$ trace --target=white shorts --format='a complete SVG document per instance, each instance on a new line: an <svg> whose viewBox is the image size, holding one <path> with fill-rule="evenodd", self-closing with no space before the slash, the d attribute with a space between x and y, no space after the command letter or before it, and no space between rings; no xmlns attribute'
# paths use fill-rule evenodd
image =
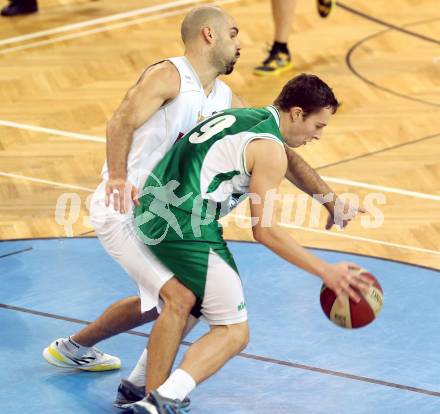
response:
<svg viewBox="0 0 440 414"><path fill-rule="evenodd" d="M106 251L129 275L137 285L141 302L141 309L143 313L159 305L159 292L163 285L173 277L173 273L163 265L136 235L133 218L131 209L127 214L122 215L114 210L112 205L108 207L105 206L105 182L102 182L93 195L90 207L90 221L94 227L98 238Z"/></svg>
<svg viewBox="0 0 440 414"><path fill-rule="evenodd" d="M208 263L208 268L204 294L201 311L202 315L202 319L211 325L227 325L240 323L247 320L247 312L241 280L236 271L230 266L218 255L211 250L209 254Z"/></svg>

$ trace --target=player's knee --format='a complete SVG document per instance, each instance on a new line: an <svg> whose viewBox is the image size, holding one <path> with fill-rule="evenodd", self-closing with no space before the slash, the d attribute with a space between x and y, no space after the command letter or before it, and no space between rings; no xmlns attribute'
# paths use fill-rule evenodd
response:
<svg viewBox="0 0 440 414"><path fill-rule="evenodd" d="M161 297L164 302L164 306L167 310L179 315L179 316L186 317L190 314L191 309L192 309L196 302L196 298L194 294L175 279L165 284L160 293Z"/></svg>
<svg viewBox="0 0 440 414"><path fill-rule="evenodd" d="M182 317L188 317L192 309L195 304L196 300L195 296L192 293L191 296L181 297L177 297L173 298L165 303L165 307L166 307L171 311L176 314Z"/></svg>
<svg viewBox="0 0 440 414"><path fill-rule="evenodd" d="M243 322L238 324L228 325L227 330L228 341L230 345L237 353L241 351L246 348L249 342L249 328L247 322Z"/></svg>

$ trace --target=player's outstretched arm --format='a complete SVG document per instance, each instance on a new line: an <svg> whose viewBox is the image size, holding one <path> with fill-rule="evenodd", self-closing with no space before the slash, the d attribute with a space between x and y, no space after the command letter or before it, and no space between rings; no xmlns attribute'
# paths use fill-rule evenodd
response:
<svg viewBox="0 0 440 414"><path fill-rule="evenodd" d="M248 170L252 174L249 191L250 195L251 214L254 222L252 230L255 239L269 248L282 258L308 272L321 278L325 284L339 296L344 292L350 295L356 302L360 298L352 288L356 287L364 291L369 286L370 282L362 276L357 276L349 270L359 267L352 263L344 263L332 264L325 262L302 247L290 236L286 230L277 224L275 217L275 210L274 206L278 187L285 175L287 167L287 157L282 146L275 142L266 140L257 140L248 145L246 152L246 162Z"/></svg>
<svg viewBox="0 0 440 414"><path fill-rule="evenodd" d="M288 163L287 169L285 177L294 185L307 194L323 203L329 214L326 225L328 231L334 224L338 224L342 229L355 217L357 213L365 213L365 210L356 206L350 205L349 201L344 205L337 204L337 195L311 166L299 155L291 148L285 146ZM341 216L339 219L338 212Z"/></svg>
<svg viewBox="0 0 440 414"><path fill-rule="evenodd" d="M294 185L307 194L313 197L316 194L320 194L324 196L328 194L335 194L327 184L311 166L298 154L291 148L285 145L286 154L288 163L285 177ZM332 202L334 203L332 196ZM330 205L329 201L328 205Z"/></svg>
<svg viewBox="0 0 440 414"><path fill-rule="evenodd" d="M110 196L116 189L119 196L114 196L114 208L124 214L128 209L129 197L137 203L137 189L127 182L127 158L130 148L134 131L144 123L165 103L173 99L178 95L180 88L180 76L176 68L171 62L165 61L150 67L146 70L135 85L130 88L120 105L107 124L107 141L106 148L109 173L109 180L106 186L106 206L110 205Z"/></svg>

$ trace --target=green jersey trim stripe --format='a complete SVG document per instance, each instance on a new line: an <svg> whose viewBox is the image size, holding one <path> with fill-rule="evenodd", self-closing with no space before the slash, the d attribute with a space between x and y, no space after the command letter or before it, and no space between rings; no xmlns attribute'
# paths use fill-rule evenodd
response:
<svg viewBox="0 0 440 414"><path fill-rule="evenodd" d="M284 149L284 143L279 140L280 139L275 136L270 134L261 134L261 133L257 135L252 137L248 140L244 146L242 153L242 159L243 169L246 174L246 175L251 176L247 168L246 157L246 151L247 147L251 142L255 140L262 139L274 141L283 146Z"/></svg>
<svg viewBox="0 0 440 414"><path fill-rule="evenodd" d="M240 171L236 170L235 170L224 173L220 173L215 176L212 180L208 187L207 192L207 193L211 193L217 190L219 186L220 186L222 182L227 181L231 179L235 176L240 174Z"/></svg>
<svg viewBox="0 0 440 414"><path fill-rule="evenodd" d="M278 127L280 126L280 114L278 110L275 106L271 105L270 105L265 108L271 112L275 119Z"/></svg>

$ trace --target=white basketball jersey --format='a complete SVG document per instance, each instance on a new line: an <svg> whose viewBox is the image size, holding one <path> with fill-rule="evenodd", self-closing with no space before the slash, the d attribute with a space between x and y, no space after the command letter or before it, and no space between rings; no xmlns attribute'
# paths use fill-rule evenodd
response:
<svg viewBox="0 0 440 414"><path fill-rule="evenodd" d="M229 87L223 82L217 79L210 94L206 96L202 85L194 69L185 56L166 59L175 65L180 75L180 91L177 97L157 110L147 121L134 132L133 138L127 161L127 179L140 190L147 176L177 140L193 128L198 122L214 113L231 107L232 93ZM108 167L106 161L102 171L103 180L108 180Z"/></svg>

